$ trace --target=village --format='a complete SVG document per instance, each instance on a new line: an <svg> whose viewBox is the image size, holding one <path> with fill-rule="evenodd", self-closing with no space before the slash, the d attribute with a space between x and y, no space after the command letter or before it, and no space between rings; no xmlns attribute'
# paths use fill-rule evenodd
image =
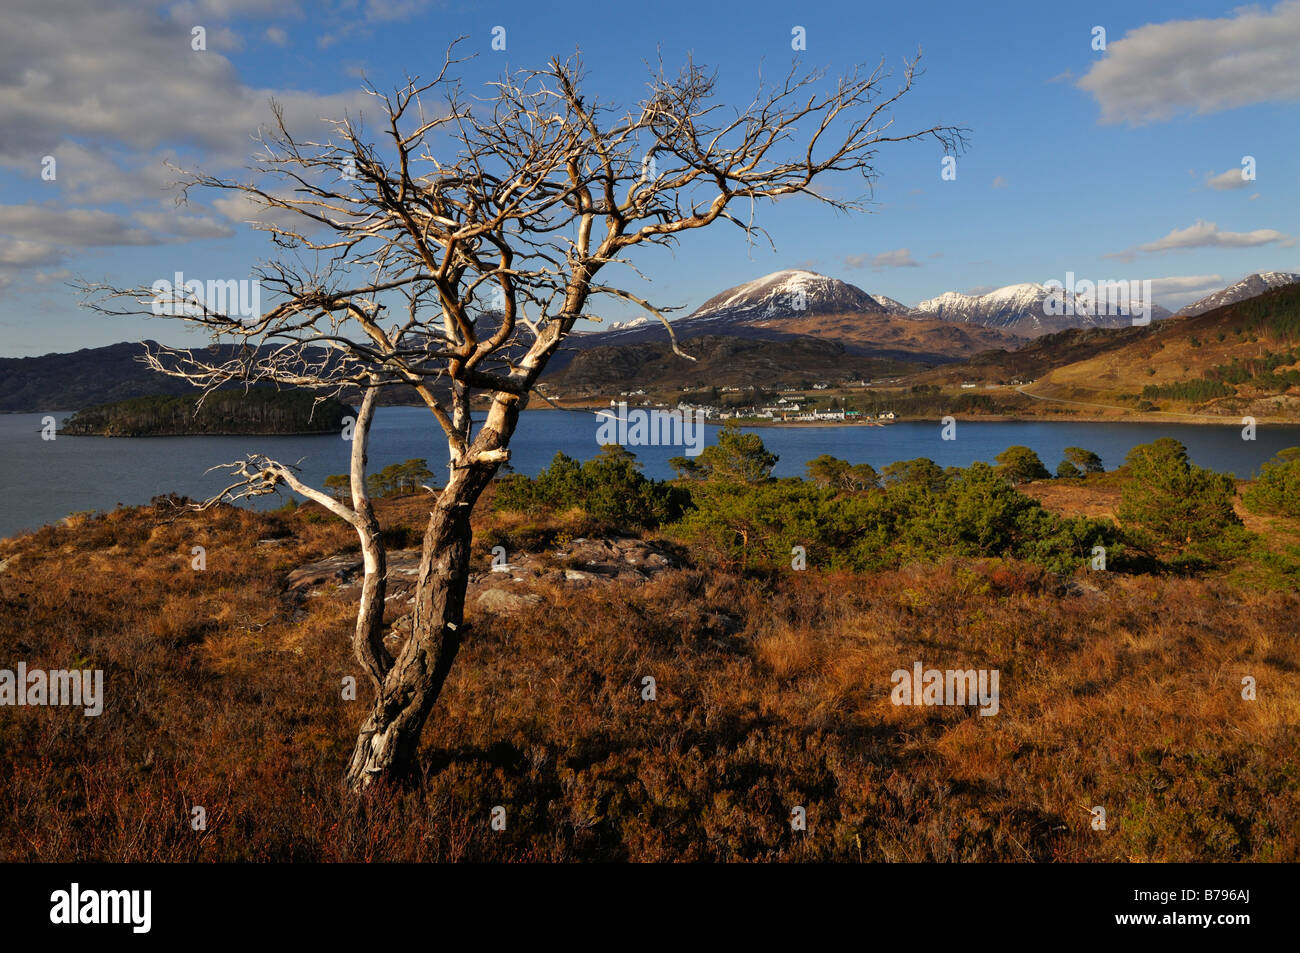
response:
<svg viewBox="0 0 1300 953"><path fill-rule="evenodd" d="M707 420L719 421L810 422L833 422L881 425L894 421L897 415L892 411L874 413L841 407L837 398L833 397L827 402L820 402L804 393L805 388L785 388L771 403L761 400L753 404L719 406L713 403L678 400L673 409L682 413L700 416ZM646 407L667 408L669 403L654 400L642 389L620 392L620 398L634 400L641 398ZM718 388L719 394L743 392L739 387ZM828 390L832 385L822 382L811 385L811 390ZM761 393L757 387L746 388ZM613 406L617 403L612 398L609 405ZM869 382L858 382L859 386L864 386ZM827 404L824 408L818 408L821 403Z"/></svg>

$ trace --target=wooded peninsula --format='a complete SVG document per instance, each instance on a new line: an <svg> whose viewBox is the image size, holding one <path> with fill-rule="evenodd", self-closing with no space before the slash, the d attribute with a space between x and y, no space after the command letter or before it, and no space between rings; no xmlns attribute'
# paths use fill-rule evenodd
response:
<svg viewBox="0 0 1300 953"><path fill-rule="evenodd" d="M345 417L355 416L354 408L334 398L321 398L306 392L255 388L248 390L217 391L207 395L147 396L99 405L79 411L68 418L59 430L60 434L134 437L176 435L284 434L325 433L342 430Z"/></svg>

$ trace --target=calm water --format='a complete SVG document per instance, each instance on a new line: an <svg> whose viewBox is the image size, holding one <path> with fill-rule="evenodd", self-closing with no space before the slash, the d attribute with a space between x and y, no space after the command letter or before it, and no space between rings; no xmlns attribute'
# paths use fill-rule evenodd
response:
<svg viewBox="0 0 1300 953"><path fill-rule="evenodd" d="M0 415L4 452L0 460L0 536L53 522L74 511L111 509L117 504L141 504L169 491L200 499L222 489L224 473L203 474L207 468L257 451L299 466L306 481L319 487L327 475L346 471L349 445L338 436L105 438L60 436L52 442L40 439L40 414ZM1120 465L1130 448L1168 435L1182 441L1196 464L1246 478L1281 448L1300 445L1300 426L1260 427L1255 442L1242 441L1240 426L1051 422L959 422L956 441L942 441L938 423L902 423L881 427L755 428L769 449L781 456L775 472L779 476L803 475L805 462L825 452L880 468L895 461L925 456L944 466L990 461L1010 444L1029 445L1053 472L1066 446L1080 446L1098 452L1108 469ZM588 413L549 411L527 411L512 444L515 471L536 474L560 450L580 460L596 455L596 418ZM447 461L445 443L430 414L424 408L380 408L376 415L370 455L372 470L414 457L426 458L436 474ZM668 458L683 454L680 447L633 447L648 476L669 478ZM260 507L281 505L288 496L269 496L256 501ZM716 441L716 427L709 427L708 442Z"/></svg>

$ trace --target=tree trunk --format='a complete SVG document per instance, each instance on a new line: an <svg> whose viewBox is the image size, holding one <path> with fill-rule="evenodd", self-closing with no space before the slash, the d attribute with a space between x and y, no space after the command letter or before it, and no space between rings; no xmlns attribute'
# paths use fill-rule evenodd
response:
<svg viewBox="0 0 1300 953"><path fill-rule="evenodd" d="M414 780L416 753L423 726L442 689L461 644L472 537L471 516L476 502L508 455L507 446L527 400L512 394L497 392L476 439L469 448L453 448L449 481L438 495L425 532L410 636L394 663L388 668L378 689L373 708L363 724L346 773L347 788L359 794L377 782L399 784ZM527 357L522 363L535 375L550 353Z"/></svg>
<svg viewBox="0 0 1300 953"><path fill-rule="evenodd" d="M496 464L475 463L456 470L440 495L426 527L410 637L381 684L371 711L361 729L346 775L347 787L356 794L378 781L402 783L412 780L416 751L423 726L439 695L461 644L464 604L468 580L472 534L470 520L473 506L496 470Z"/></svg>

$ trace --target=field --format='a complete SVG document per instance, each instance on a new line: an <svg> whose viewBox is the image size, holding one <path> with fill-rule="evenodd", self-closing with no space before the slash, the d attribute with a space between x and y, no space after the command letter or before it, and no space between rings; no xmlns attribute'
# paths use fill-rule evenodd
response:
<svg viewBox="0 0 1300 953"><path fill-rule="evenodd" d="M287 595L287 574L304 564L356 548L354 536L313 506L262 515L229 507L189 514L160 501L0 542L0 641L30 666L103 668L108 702L98 718L65 708L8 708L0 725L0 859L30 861L402 860L1299 861L1300 594L1247 560L1207 573L1086 572L1060 576L1019 560L954 558L868 573L729 570L673 538L684 562L640 584L544 572L526 583L538 600L490 613L469 598L470 635L424 734L422 786L349 805L340 779L370 692L360 677L357 701L343 700L343 678L360 675L349 644L355 606L337 586L306 599ZM545 567L582 571L563 555L572 540L613 536L613 530L576 511L533 518L480 506L475 561L488 580L489 544L506 539ZM891 673L920 661L929 667L998 669L1001 711L891 705ZM1111 474L1082 481L1046 481L1024 487L1058 513L1102 515L1115 505ZM380 506L390 546L417 546L428 505L418 497L395 497ZM1283 547L1300 533L1298 521L1274 517L1255 524ZM206 570L191 569L192 547L206 548ZM791 830L794 807L806 809L807 831ZM505 808L505 830L489 826L494 807ZM1257 699L1243 699L1244 677L1256 680Z"/></svg>

